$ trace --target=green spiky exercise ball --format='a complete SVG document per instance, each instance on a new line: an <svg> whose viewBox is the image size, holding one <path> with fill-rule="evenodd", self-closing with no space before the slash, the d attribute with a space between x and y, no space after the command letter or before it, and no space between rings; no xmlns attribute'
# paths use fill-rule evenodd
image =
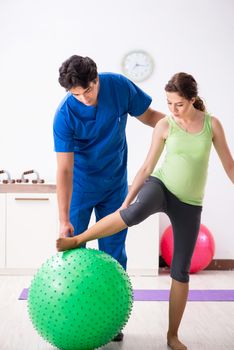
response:
<svg viewBox="0 0 234 350"><path fill-rule="evenodd" d="M133 294L130 281L125 271L119 263L106 253L93 249L80 248L56 254L46 261L38 271L34 277L29 288L28 303L28 310L30 318L34 327L41 336L50 343L60 349L65 350L88 350L95 349L109 342L114 336L118 334L123 327L127 322L132 308Z"/></svg>

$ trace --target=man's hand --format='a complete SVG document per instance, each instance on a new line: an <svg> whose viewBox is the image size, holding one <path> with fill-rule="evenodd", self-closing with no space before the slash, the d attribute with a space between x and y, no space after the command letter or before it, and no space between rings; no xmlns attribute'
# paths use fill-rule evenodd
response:
<svg viewBox="0 0 234 350"><path fill-rule="evenodd" d="M117 211L119 211L127 208L129 205L124 202L123 202L121 206Z"/></svg>
<svg viewBox="0 0 234 350"><path fill-rule="evenodd" d="M74 229L73 225L69 222L65 222L60 224L59 235L60 238L69 237L74 236Z"/></svg>

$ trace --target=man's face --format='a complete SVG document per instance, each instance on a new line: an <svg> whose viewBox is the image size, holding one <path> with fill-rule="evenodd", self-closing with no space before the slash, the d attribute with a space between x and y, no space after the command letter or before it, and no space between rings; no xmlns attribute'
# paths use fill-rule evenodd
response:
<svg viewBox="0 0 234 350"><path fill-rule="evenodd" d="M85 89L79 86L72 88L69 90L72 95L79 100L79 101L87 106L94 106L97 104L99 88L99 80L97 77L93 82L92 81L86 89L85 87Z"/></svg>

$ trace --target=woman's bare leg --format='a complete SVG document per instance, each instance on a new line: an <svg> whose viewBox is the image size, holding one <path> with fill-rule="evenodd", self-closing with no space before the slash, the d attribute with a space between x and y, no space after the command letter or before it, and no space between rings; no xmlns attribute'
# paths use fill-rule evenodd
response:
<svg viewBox="0 0 234 350"><path fill-rule="evenodd" d="M127 226L120 216L119 211L117 211L103 218L91 227L85 231L83 233L73 237L59 238L56 242L56 246L58 251L62 251L76 248L82 245L88 241L112 235L121 231L127 227Z"/></svg>
<svg viewBox="0 0 234 350"><path fill-rule="evenodd" d="M187 300L188 294L188 290L189 288L188 283L183 283L172 279L169 304L169 327L167 335L167 339L168 345L172 350L185 350L188 348L184 344L179 341L178 336L178 331L181 320L183 315Z"/></svg>

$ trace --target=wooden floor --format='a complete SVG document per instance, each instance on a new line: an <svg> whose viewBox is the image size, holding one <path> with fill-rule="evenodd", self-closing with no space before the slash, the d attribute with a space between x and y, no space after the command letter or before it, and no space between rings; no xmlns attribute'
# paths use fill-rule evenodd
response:
<svg viewBox="0 0 234 350"><path fill-rule="evenodd" d="M234 350L234 302L188 302L180 332L181 338L188 347L189 350ZM27 310L26 306L28 302L16 300L22 289L30 285L31 276L0 276L0 350L53 350L54 348L42 340L34 330L28 318ZM135 302L131 317L124 331L125 335L124 340L121 344L110 343L101 349L104 350L154 350L158 349L162 350L167 349L165 338L167 327L167 322L168 302ZM234 289L234 271L202 271L204 272L191 276L190 289ZM163 273L156 277L131 277L134 288L141 289L168 289L170 286L170 279L167 273Z"/></svg>

